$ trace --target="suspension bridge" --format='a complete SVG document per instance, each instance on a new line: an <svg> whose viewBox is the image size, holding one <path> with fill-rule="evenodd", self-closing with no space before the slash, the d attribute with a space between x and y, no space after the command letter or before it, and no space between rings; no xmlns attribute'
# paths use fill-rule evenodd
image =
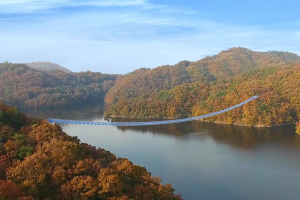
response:
<svg viewBox="0 0 300 200"><path fill-rule="evenodd" d="M196 120L209 117L223 113L232 110L241 106L259 97L259 96L256 95L245 101L236 105L223 110L211 113L204 115L193 117L180 119L170 120L159 121L141 122L104 122L86 121L72 120L58 119L48 118L48 122L51 123L70 124L89 125L111 126L140 126L159 125L166 124L179 123Z"/></svg>

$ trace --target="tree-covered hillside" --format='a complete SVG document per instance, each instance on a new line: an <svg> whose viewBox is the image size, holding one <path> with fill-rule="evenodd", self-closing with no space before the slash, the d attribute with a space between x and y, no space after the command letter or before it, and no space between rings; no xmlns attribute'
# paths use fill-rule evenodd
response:
<svg viewBox="0 0 300 200"><path fill-rule="evenodd" d="M254 95L259 95L260 98L236 110L204 120L233 124L254 125L266 126L293 123L299 119L299 69L300 57L295 54L284 52L257 52L239 47L220 52L218 55L207 57L195 62L182 61L173 66L166 65L151 69L142 68L125 75L112 75L88 72L74 73L67 73L59 70L45 71L40 71L21 64L14 64L6 63L0 64L0 100L10 105L19 106L39 107L76 104L87 102L101 102L105 96L106 109L105 116L122 116L144 118L180 118L200 115L220 110L241 102Z"/></svg>
<svg viewBox="0 0 300 200"><path fill-rule="evenodd" d="M94 101L103 101L104 96L109 89L114 85L117 75L113 75L98 73L93 73L89 71L77 73L67 73L59 70L47 71L40 71L22 64L1 63L0 66L0 101L1 101L10 105L18 106L41 107L49 106L68 105Z"/></svg>
<svg viewBox="0 0 300 200"><path fill-rule="evenodd" d="M225 79L229 77L233 77L254 69L261 69L278 66L279 67L284 67L288 64L293 62L300 61L300 57L295 54L284 52L257 52L242 48L233 48L226 51L223 51L217 55L211 57L207 57L196 62L183 61L173 66L163 66L151 69L142 68L123 76L119 76L114 87L106 94L106 103L109 105L114 105L120 100L131 98L140 97L147 98L151 94L159 91L172 89L177 86L185 83L202 82L210 82Z"/></svg>
<svg viewBox="0 0 300 200"><path fill-rule="evenodd" d="M107 107L106 116L154 117L159 118L176 118L196 116L209 113L220 110L239 103L255 95L259 95L260 98L244 106L233 111L205 119L206 120L233 124L256 125L277 125L287 123L294 123L300 116L300 109L299 105L300 101L300 62L294 62L300 60L300 57L294 54L282 52L273 52L263 53L255 52L242 48L234 48L222 52L216 56L205 58L194 63L185 62L174 66L165 66L153 69L140 69L131 74L118 78L114 87L107 93L106 98Z"/></svg>
<svg viewBox="0 0 300 200"><path fill-rule="evenodd" d="M53 125L41 120L28 118L24 115L18 112L17 108L12 108L0 103L0 200L30 200L39 199L76 200L126 200L133 199L154 200L152 199L162 200L166 199L173 200L181 200L180 195L173 195L174 190L171 184L162 185L160 177L152 177L150 173L143 167L135 165L125 158L118 158L113 154L103 149L94 147L81 142L75 137L68 136L58 125Z"/></svg>

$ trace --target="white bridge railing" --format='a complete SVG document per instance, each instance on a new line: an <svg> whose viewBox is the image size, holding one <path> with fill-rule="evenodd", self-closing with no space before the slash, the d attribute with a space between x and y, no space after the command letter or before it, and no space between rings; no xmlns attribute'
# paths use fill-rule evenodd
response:
<svg viewBox="0 0 300 200"><path fill-rule="evenodd" d="M168 124L186 122L209 117L223 113L231 110L241 106L259 97L259 96L256 95L245 101L241 103L223 110L200 116L187 118L182 119L168 120L161 121L141 122L101 122L85 121L73 120L57 119L49 118L48 121L50 123L71 124L88 125L93 125L112 126L142 126Z"/></svg>

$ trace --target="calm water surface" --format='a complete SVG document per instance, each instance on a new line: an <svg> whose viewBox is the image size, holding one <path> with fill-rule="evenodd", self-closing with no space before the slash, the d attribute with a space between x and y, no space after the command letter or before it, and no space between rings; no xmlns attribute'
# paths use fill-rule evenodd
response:
<svg viewBox="0 0 300 200"><path fill-rule="evenodd" d="M125 157L134 163L145 167L154 175L162 178L163 183L171 183L177 191L181 193L183 198L187 200L201 199L210 200L226 199L231 200L265 200L300 199L300 137L294 134L294 126L288 126L280 128L254 128L208 123L195 121L178 124L136 127L114 127L70 125L62 125L64 131L70 135L79 137L81 141L110 151L120 157ZM62 109L34 110L23 111L30 116L44 118L55 118L103 121L103 107L94 105L89 105ZM129 119L113 119L114 121L133 121Z"/></svg>

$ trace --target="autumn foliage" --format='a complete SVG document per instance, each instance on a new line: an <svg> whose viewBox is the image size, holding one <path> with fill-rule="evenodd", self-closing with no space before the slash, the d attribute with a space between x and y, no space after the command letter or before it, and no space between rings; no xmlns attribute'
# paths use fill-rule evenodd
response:
<svg viewBox="0 0 300 200"><path fill-rule="evenodd" d="M296 125L296 133L300 135L300 122L297 122Z"/></svg>
<svg viewBox="0 0 300 200"><path fill-rule="evenodd" d="M71 105L95 101L102 101L106 93L114 84L117 75L102 74L97 72L93 73L89 71L77 73L69 73L59 70L38 70L22 64L1 63L0 66L0 101L12 106L37 107Z"/></svg>
<svg viewBox="0 0 300 200"><path fill-rule="evenodd" d="M40 199L53 199L70 200L93 199L121 200L138 199L152 200L153 199L181 199L179 195L174 195L174 189L170 184L162 185L160 179L152 177L148 171L143 167L138 166L123 158L118 158L113 154L100 148L96 148L87 144L82 143L75 137L69 136L62 131L61 127L47 123L41 120L33 120L18 112L18 110L0 104L1 113L0 118L0 199L6 200L17 199L29 200Z"/></svg>
<svg viewBox="0 0 300 200"><path fill-rule="evenodd" d="M76 104L87 102L101 102L105 96L106 109L105 116L122 116L138 118L180 118L196 116L221 110L241 102L255 95L259 95L259 98L235 110L202 120L208 121L251 126L270 126L294 123L299 120L300 112L299 102L300 66L300 57L295 54L284 52L257 52L238 47L223 51L215 56L207 57L195 62L183 61L173 66L166 65L151 69L142 68L128 74L120 76L88 72L75 73L56 70L37 70L21 64L14 64L6 63L0 64L0 100L15 105L34 107L39 107ZM15 143L10 139L7 149L12 155L16 153ZM51 137L51 130L48 134L43 135L32 133L31 139L39 140L43 137ZM32 151L24 146L21 153L23 157ZM3 132L3 134L12 134L8 127ZM13 123L20 123L13 119ZM38 127L43 130L46 127Z"/></svg>
<svg viewBox="0 0 300 200"><path fill-rule="evenodd" d="M237 104L250 98L255 95L259 95L259 98L237 109L212 117L204 119L205 121L254 126L269 126L295 123L300 118L300 62L299 64L300 57L294 54L282 52L269 52L265 53L255 52L242 48L234 48L212 57L208 57L199 61L191 63L187 62L182 62L174 66L164 66L153 69L140 69L130 74L118 78L114 87L111 88L107 94L105 99L107 107L105 114L107 116L124 116L138 118L182 118L202 115L221 110Z"/></svg>
<svg viewBox="0 0 300 200"><path fill-rule="evenodd" d="M0 180L0 198L3 199L8 199L6 200L12 199L16 199L23 196L25 194L22 191L21 186L14 183L10 181L8 181Z"/></svg>

